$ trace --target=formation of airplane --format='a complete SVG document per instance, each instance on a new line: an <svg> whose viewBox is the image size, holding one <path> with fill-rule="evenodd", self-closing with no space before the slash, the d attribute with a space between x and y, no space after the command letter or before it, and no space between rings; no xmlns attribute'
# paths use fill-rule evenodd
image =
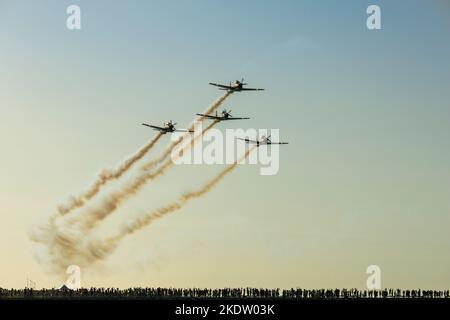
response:
<svg viewBox="0 0 450 320"><path fill-rule="evenodd" d="M251 119L247 117L232 117L231 114L231 110L227 111L225 108L221 113L219 116L216 110L216 112L215 115L210 115L197 113L198 116L202 116L206 118L218 121L236 120L240 120Z"/></svg>
<svg viewBox="0 0 450 320"><path fill-rule="evenodd" d="M225 90L229 92L251 91L261 91L265 89L259 88L247 88L243 87L248 83L244 83L244 79L243 77L241 81L237 80L234 82L230 82L229 85L220 84L216 83L208 83L211 85L215 86L219 88L219 90Z"/></svg>
<svg viewBox="0 0 450 320"><path fill-rule="evenodd" d="M249 144L255 144L259 147L261 145L270 145L274 144L283 145L288 144L288 142L271 142L270 135L268 136L263 136L260 138L256 140L252 140L247 138L243 139L244 138L238 138L236 139L242 140Z"/></svg>
<svg viewBox="0 0 450 320"><path fill-rule="evenodd" d="M229 92L252 91L260 91L265 89L257 88L243 88L248 83L244 83L243 77L241 81L237 80L233 83L231 81L229 85L225 85L216 83L209 83L209 84L217 87L221 90L225 90ZM171 120L168 122L164 123L162 127L148 124L142 122L142 125L149 127L162 133L163 134L177 132L186 132L193 133L194 131L186 129L176 129L175 126L178 125ZM235 117L231 116L231 110L227 111L225 108L219 115L216 110L215 115L203 114L197 113L197 115L205 118L214 120L218 121L237 120L245 120L251 118L245 117ZM258 140L253 140L246 138L236 138L242 140L249 144L256 144L258 148L261 145L269 145L276 144L281 145L288 144L288 142L272 142L270 136L261 136Z"/></svg>
<svg viewBox="0 0 450 320"><path fill-rule="evenodd" d="M160 131L163 134L177 132L188 132L192 133L195 131L184 129L176 129L175 126L178 123L175 123L171 120L163 124L163 127L161 127L144 123L141 124L143 125L151 128L154 130Z"/></svg>

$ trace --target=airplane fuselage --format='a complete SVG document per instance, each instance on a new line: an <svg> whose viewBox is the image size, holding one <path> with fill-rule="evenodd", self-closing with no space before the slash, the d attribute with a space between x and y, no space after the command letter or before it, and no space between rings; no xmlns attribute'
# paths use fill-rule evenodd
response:
<svg viewBox="0 0 450 320"><path fill-rule="evenodd" d="M265 89L257 88L243 88L248 84L237 80L235 82L231 82L227 85L225 85L217 83L210 83L208 84L213 85L219 87L219 90L224 90L230 93L236 92L247 91L258 91L263 90Z"/></svg>
<svg viewBox="0 0 450 320"><path fill-rule="evenodd" d="M232 87L231 90L232 91L242 91L243 87L243 83L237 82L239 83L236 83L230 86Z"/></svg>
<svg viewBox="0 0 450 320"><path fill-rule="evenodd" d="M237 81L233 83L231 83L229 84L229 88L227 89L224 88L223 90L227 90L229 92L237 92L242 91L244 83L240 82L241 81Z"/></svg>
<svg viewBox="0 0 450 320"><path fill-rule="evenodd" d="M161 130L160 131L162 134L171 133L175 131L175 127L171 123L167 123L163 126L165 127Z"/></svg>

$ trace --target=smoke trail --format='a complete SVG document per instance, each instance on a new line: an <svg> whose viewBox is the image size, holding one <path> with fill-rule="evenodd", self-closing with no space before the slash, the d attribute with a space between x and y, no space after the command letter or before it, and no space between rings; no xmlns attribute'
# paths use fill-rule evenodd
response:
<svg viewBox="0 0 450 320"><path fill-rule="evenodd" d="M148 182L164 174L166 170L173 166L174 162L170 159L167 160L153 173L147 171L142 173L135 178L134 182L124 187L119 191L111 194L97 207L87 211L85 215L81 215L71 220L70 224L81 223L80 228L85 233L96 226L101 221L114 212L120 205L122 203L134 195ZM188 146L184 147L180 152L184 154L188 149L193 147L196 141L199 139L219 121L213 121L210 125L203 130L201 134L199 134L193 138ZM176 157L180 157L179 153Z"/></svg>
<svg viewBox="0 0 450 320"><path fill-rule="evenodd" d="M109 245L115 248L120 240L126 236L132 234L148 225L155 220L163 217L168 214L180 209L192 199L201 197L205 195L210 191L226 176L234 170L241 161L245 160L256 147L256 146L249 148L241 158L231 165L230 165L208 182L201 188L195 191L184 193L179 199L179 200L158 209L136 220L131 224L122 229L122 231L116 236L108 240Z"/></svg>
<svg viewBox="0 0 450 320"><path fill-rule="evenodd" d="M74 258L81 259L79 265L88 265L102 257L105 257L114 245L114 238L106 242L96 243L89 242L86 232L111 213L124 201L133 195L148 181L162 174L173 164L170 158L153 174L146 172L136 177L133 183L126 186L120 191L112 194L96 209L85 212L81 212L77 215L70 217L70 220L57 222L57 215L50 217L49 223L38 230L39 234L30 235L32 240L45 245L48 250L49 265L56 267L60 266L60 271L68 265L72 263ZM128 160L115 171L116 175L106 171L102 173L98 181L107 181L115 177L118 178L124 173L152 147L159 139L162 135L159 135L135 155ZM62 216L75 209L83 206L87 197L84 196L88 193L89 199L99 192L101 187L105 183L99 183L99 189L92 185L88 192L79 197L73 199L71 204L65 207L61 207L59 212ZM205 112L206 115L216 110L232 92L227 92L212 104ZM175 146L183 140L183 136L169 147L157 163L162 162L169 156ZM202 131L201 137L208 130L214 126L218 121L215 121ZM70 228L71 224L82 222L82 227L77 229ZM199 135L191 141L190 147L194 144ZM193 130L195 122L194 122L188 130ZM197 121L201 121L203 117L199 117ZM83 213L87 213L86 218Z"/></svg>
<svg viewBox="0 0 450 320"><path fill-rule="evenodd" d="M139 160L146 155L149 151L158 141L163 134L159 133L136 153L124 161L113 171L106 169L101 172L91 187L85 192L77 197L73 197L68 205L62 205L58 206L58 213L61 215L65 215L69 213L75 209L80 207L84 205L85 201L89 200L95 196L107 182L114 179L118 179L127 171Z"/></svg>
<svg viewBox="0 0 450 320"><path fill-rule="evenodd" d="M181 137L176 141L172 143L158 159L154 160L143 165L142 168L144 170L148 170L161 163L170 155L172 151L187 135L183 136L185 137ZM215 111L227 98L229 96L233 93L232 91L228 92L228 90L225 94L220 97L208 107L208 109L203 113L207 115ZM204 116L199 116L192 124L188 130L190 131L194 130L195 123L199 121L203 120Z"/></svg>
<svg viewBox="0 0 450 320"><path fill-rule="evenodd" d="M226 99L229 96L234 92L231 91L227 91L227 92L215 101L204 113L204 114L208 115L216 110ZM205 117L201 116L196 120L199 121L201 120ZM191 131L193 128L193 124L191 127Z"/></svg>
<svg viewBox="0 0 450 320"><path fill-rule="evenodd" d="M149 181L165 173L166 170L173 165L172 159L168 159L154 174L147 171L137 176L133 182L127 185L117 192L111 194L97 207L87 211L85 214L81 213L77 216L68 221L69 226L76 223L82 223L81 228L86 231L90 230L99 222L115 211L118 207L122 203L135 194ZM174 148L184 139L185 135L170 145L160 158L146 165L141 169L147 169L165 160L171 153ZM209 107L204 114L209 114L218 108L232 92L226 92ZM186 152L188 148L194 146L192 145L219 121L214 121L198 135L192 139L190 145L181 151ZM83 206L85 202L82 196L72 200L71 210L66 212L66 214L72 210ZM90 198L85 199L89 199L100 190L101 183L104 179L100 178L91 188ZM160 134L149 144L151 148L161 136ZM54 223L56 216L50 218L50 226ZM194 129L195 121L188 130L191 131ZM104 174L105 177L110 177L112 174ZM200 116L197 120L198 121L204 117ZM135 161L129 165L131 166L135 162ZM127 168L125 165L121 167Z"/></svg>
<svg viewBox="0 0 450 320"><path fill-rule="evenodd" d="M125 226L114 236L103 241L97 240L93 241L85 236L81 237L65 232L58 232L47 234L44 242L47 246L49 258L49 264L56 270L63 272L68 265L75 263L80 266L89 266L96 262L103 260L110 256L119 245L124 238L147 226L154 221L183 208L190 200L204 196L210 191L227 175L233 171L242 160L246 159L249 155L256 147L256 145L248 150L238 161L227 167L212 179L206 183L203 187L195 191L185 193L178 200L151 212L137 219L130 224ZM82 231L80 234L85 235Z"/></svg>
<svg viewBox="0 0 450 320"><path fill-rule="evenodd" d="M90 199L94 196L100 191L100 187L105 184L108 180L120 178L124 173L132 167L132 165L145 156L148 152L156 143L162 136L162 132L159 132L154 139L150 141L134 155L126 160L117 168L115 172L101 180L98 180L96 184L92 186L92 187L86 194L86 199Z"/></svg>
<svg viewBox="0 0 450 320"><path fill-rule="evenodd" d="M76 197L72 197L67 204L59 205L57 209L60 215L65 215L78 208L82 207L86 203L84 202L94 197L109 180L120 178L126 171L130 169L132 165L143 157L155 144L161 138L162 134L158 133L156 137L150 141L141 149L135 154L126 160L114 171L106 169L101 172L92 186L84 193ZM156 160L143 165L143 169L147 170L162 162L170 155L172 151L185 137L180 137L177 141L173 142L160 157ZM216 110L232 92L227 92L217 99L205 112L206 115ZM199 116L190 127L188 131L192 131L196 122L201 120L205 117Z"/></svg>

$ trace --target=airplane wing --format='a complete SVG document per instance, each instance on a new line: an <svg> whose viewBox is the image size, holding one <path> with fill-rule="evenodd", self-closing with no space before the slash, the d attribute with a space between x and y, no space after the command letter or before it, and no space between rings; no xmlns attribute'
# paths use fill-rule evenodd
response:
<svg viewBox="0 0 450 320"><path fill-rule="evenodd" d="M249 139L248 138L242 139L244 138L236 138L236 139L244 141L247 143L258 143L258 141Z"/></svg>
<svg viewBox="0 0 450 320"><path fill-rule="evenodd" d="M242 91L262 91L266 89L258 88L243 88L239 90Z"/></svg>
<svg viewBox="0 0 450 320"><path fill-rule="evenodd" d="M164 131L167 129L165 128L156 126L147 124L146 123L142 123L142 125L149 127L155 130Z"/></svg>
<svg viewBox="0 0 450 320"><path fill-rule="evenodd" d="M187 132L194 133L194 131L193 130L183 129L177 129L173 131L176 132Z"/></svg>
<svg viewBox="0 0 450 320"><path fill-rule="evenodd" d="M216 86L223 89L228 89L226 90L230 89L230 90L234 88L228 85L224 85L215 83L208 83L211 85Z"/></svg>
<svg viewBox="0 0 450 320"><path fill-rule="evenodd" d="M283 145L288 144L288 142L271 142L266 144L274 144Z"/></svg>
<svg viewBox="0 0 450 320"><path fill-rule="evenodd" d="M218 120L222 120L222 117L215 116L211 115L203 114L196 114L196 115L205 117L211 119Z"/></svg>
<svg viewBox="0 0 450 320"><path fill-rule="evenodd" d="M232 117L230 118L224 118L221 120L227 120L225 121L230 120L240 120L251 119L247 117Z"/></svg>

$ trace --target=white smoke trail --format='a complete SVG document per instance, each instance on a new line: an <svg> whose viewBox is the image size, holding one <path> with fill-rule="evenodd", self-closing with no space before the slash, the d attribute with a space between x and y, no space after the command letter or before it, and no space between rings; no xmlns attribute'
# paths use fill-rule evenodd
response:
<svg viewBox="0 0 450 320"><path fill-rule="evenodd" d="M133 166L136 162L144 157L158 141L161 138L162 134L158 133L155 137L146 144L137 152L130 157L123 161L116 169L112 171L108 169L103 170L99 175L90 188L85 192L76 197L72 197L69 203L62 205L58 206L58 213L61 215L65 215L69 213L75 209L82 207L86 201L94 197L108 181L118 179Z"/></svg>
<svg viewBox="0 0 450 320"><path fill-rule="evenodd" d="M170 155L172 151L188 134L183 137L181 137L176 141L171 144L158 159L149 162L143 165L142 168L144 170L148 170L161 163ZM204 114L208 115L216 110L220 107L220 105L234 92L228 92L228 90L225 94L220 97L207 108ZM203 120L204 116L199 116L191 125L188 130L191 131L195 129L195 123Z"/></svg>
<svg viewBox="0 0 450 320"><path fill-rule="evenodd" d="M78 208L84 206L85 202L94 197L108 181L115 179L119 179L126 171L130 169L132 165L142 158L156 143L163 135L159 133L156 137L150 141L141 149L135 154L126 160L114 171L108 170L103 170L91 187L87 191L76 197L72 197L68 203L63 205L58 206L58 211L59 215L65 215ZM182 141L184 137L180 137L177 141L172 143L160 157L156 160L143 165L142 169L147 170L164 161L171 153L174 148ZM214 102L211 105L205 112L205 115L215 111L226 99L233 92L227 92ZM196 122L200 121L204 118L200 115L188 130L192 131ZM138 178L136 182L137 188L139 188L141 184L137 182ZM202 134L211 128L209 126ZM151 175L149 175L149 179L152 179ZM161 174L158 172L157 176Z"/></svg>
<svg viewBox="0 0 450 320"><path fill-rule="evenodd" d="M75 263L82 267L87 267L110 256L117 248L126 236L130 235L152 223L154 221L183 208L190 200L204 196L210 191L224 178L236 168L238 163L247 158L256 147L256 145L248 150L242 157L233 164L227 167L212 179L207 182L204 186L197 190L183 194L178 200L171 203L146 214L123 227L115 236L102 241L97 240L93 241L86 236L80 237L85 234L82 232L77 235L66 232L54 232L46 234L46 238L44 243L47 247L49 257L48 262L51 266L53 270L63 272L68 265ZM43 242L41 237L38 242Z"/></svg>
<svg viewBox="0 0 450 320"><path fill-rule="evenodd" d="M131 234L144 227L151 223L151 222L164 216L169 213L173 212L182 208L186 203L195 198L201 197L205 195L215 187L224 177L230 173L236 168L238 164L248 157L251 152L257 147L253 146L254 147L249 148L241 158L231 165L227 167L212 179L208 182L201 188L195 191L185 193L180 197L179 201L174 202L157 210L145 215L139 219L135 221L122 230L116 237L112 238L114 241L118 241L127 235Z"/></svg>
<svg viewBox="0 0 450 320"><path fill-rule="evenodd" d="M70 220L57 221L58 215L52 216L46 226L40 228L38 233L31 236L33 241L43 244L47 247L50 259L49 264L54 267L67 267L66 262L71 262L74 258L81 259L80 264L87 265L105 256L109 251L109 247L113 246L112 240L99 243L95 243L88 240L87 233L92 228L100 221L116 210L123 202L136 193L149 181L163 174L173 164L170 158L154 174L142 170L132 183L127 185L117 192L106 197L99 207L70 217ZM137 154L128 159L114 172L104 171L94 185L80 197L74 198L70 205L60 208L59 216L64 216L77 208L83 207L85 202L97 194L105 183L112 179L117 179L125 173L134 163L145 155L162 136L158 136L141 149ZM218 108L232 92L227 92L217 100L206 110L204 114L209 114ZM171 154L172 150L182 139L172 144L156 163L163 162ZM188 147L192 147L196 140L218 122L213 122L207 128L203 130L201 135L194 137ZM199 117L188 130L193 130L196 121L200 121L204 117ZM80 225L78 229L71 228L79 221ZM147 164L145 170L154 166Z"/></svg>
<svg viewBox="0 0 450 320"><path fill-rule="evenodd" d="M153 180L158 177L163 175L168 169L174 165L173 159L168 159L153 173L144 170L137 176L133 182L123 187L118 191L104 198L100 205L85 212L77 217L72 218L70 222L71 224L80 223L79 228L85 233L92 229L101 221L111 214L125 201L135 194L148 182ZM219 121L214 121L199 134L190 141L190 144L185 147L181 150L181 153L185 153L188 149L193 147L196 141L201 138L209 130Z"/></svg>

